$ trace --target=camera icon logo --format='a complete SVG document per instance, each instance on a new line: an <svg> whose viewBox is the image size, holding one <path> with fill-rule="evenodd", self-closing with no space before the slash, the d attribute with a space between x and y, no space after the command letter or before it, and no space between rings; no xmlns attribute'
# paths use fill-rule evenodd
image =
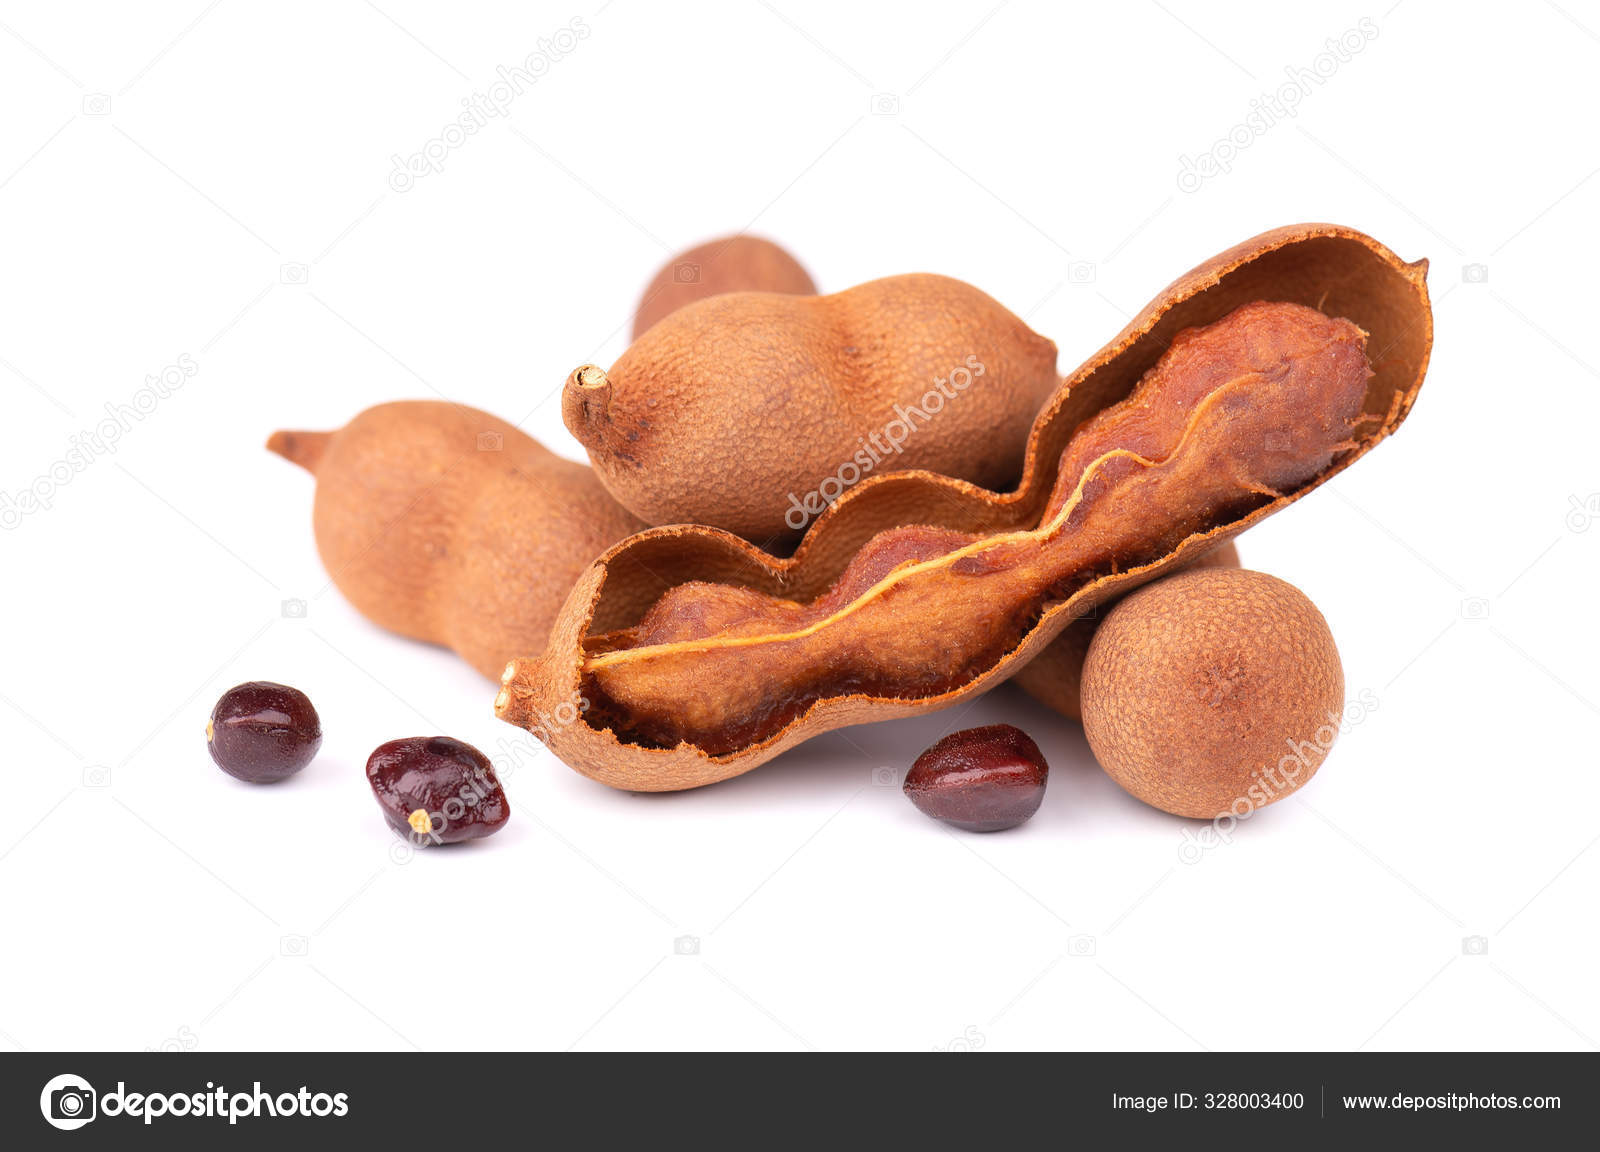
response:
<svg viewBox="0 0 1600 1152"><path fill-rule="evenodd" d="M302 958L308 955L309 949L309 941L306 936L297 934L290 934L280 937L280 955L287 957Z"/></svg>
<svg viewBox="0 0 1600 1152"><path fill-rule="evenodd" d="M968 1025L959 1036L954 1037L945 1046L934 1045L934 1051L947 1053L972 1052L981 1050L986 1046L987 1038L975 1025Z"/></svg>
<svg viewBox="0 0 1600 1152"><path fill-rule="evenodd" d="M307 602L302 599L292 598L281 601L281 615L287 619L302 619L306 617L308 609Z"/></svg>
<svg viewBox="0 0 1600 1152"><path fill-rule="evenodd" d="M683 935L674 938L674 954L681 956L700 955L700 938L692 935Z"/></svg>
<svg viewBox="0 0 1600 1152"><path fill-rule="evenodd" d="M40 1106L43 1117L52 1127L62 1130L75 1130L94 1120L97 1114L97 1092L84 1078L65 1073L49 1080L40 1094Z"/></svg>
<svg viewBox="0 0 1600 1152"><path fill-rule="evenodd" d="M676 284L698 284L701 279L701 268L698 263L687 261L675 263L673 270L673 279Z"/></svg>
<svg viewBox="0 0 1600 1152"><path fill-rule="evenodd" d="M1272 453L1287 453L1293 450L1292 436L1286 431L1279 430L1267 433L1264 438L1263 445L1266 451Z"/></svg>
<svg viewBox="0 0 1600 1152"><path fill-rule="evenodd" d="M1486 956L1489 951L1489 941L1487 937L1479 935L1475 935L1462 938L1462 954L1469 956Z"/></svg>
<svg viewBox="0 0 1600 1152"><path fill-rule="evenodd" d="M482 432L477 435L477 451L501 451L503 447L503 434L496 432Z"/></svg>
<svg viewBox="0 0 1600 1152"><path fill-rule="evenodd" d="M1091 935L1075 935L1068 938L1067 955L1074 957L1094 957L1097 952L1097 938Z"/></svg>
<svg viewBox="0 0 1600 1152"><path fill-rule="evenodd" d="M870 775L870 781L873 786L891 788L899 785L898 773L891 766L879 766L872 769Z"/></svg>
<svg viewBox="0 0 1600 1152"><path fill-rule="evenodd" d="M1566 517L1566 525L1570 531L1581 534L1587 531L1596 518L1600 518L1600 494L1592 494L1582 501L1575 495L1569 496L1569 510Z"/></svg>
<svg viewBox="0 0 1600 1152"><path fill-rule="evenodd" d="M112 109L112 99L110 95L103 93L93 93L84 96L82 101L81 108L84 115L93 116L102 116L109 115Z"/></svg>
<svg viewBox="0 0 1600 1152"><path fill-rule="evenodd" d="M306 285L309 281L309 266L303 263L291 262L280 265L280 282L287 285Z"/></svg>
<svg viewBox="0 0 1600 1152"><path fill-rule="evenodd" d="M1473 263L1462 266L1462 282L1470 284L1483 284L1489 281L1489 270L1487 265L1482 263Z"/></svg>
<svg viewBox="0 0 1600 1152"><path fill-rule="evenodd" d="M1462 618L1472 620L1479 620L1488 618L1490 614L1490 602L1482 597L1467 597L1462 600L1460 610Z"/></svg>
<svg viewBox="0 0 1600 1152"><path fill-rule="evenodd" d="M1067 267L1067 279L1070 284L1086 284L1095 283L1097 276L1097 267L1095 263L1088 261L1071 261Z"/></svg>
<svg viewBox="0 0 1600 1152"><path fill-rule="evenodd" d="M1176 852L1180 862L1186 865L1194 865L1203 860L1208 852L1219 846L1221 842L1214 825L1204 829L1198 834L1185 827L1181 833L1181 841Z"/></svg>
<svg viewBox="0 0 1600 1152"><path fill-rule="evenodd" d="M91 765L85 767L82 774L82 785L87 788L101 789L110 787L112 773L109 767L102 765Z"/></svg>
<svg viewBox="0 0 1600 1152"><path fill-rule="evenodd" d="M198 1047L198 1038L188 1025L183 1025L177 1030L177 1034L164 1039L158 1047L146 1047L145 1052L175 1053L195 1051Z"/></svg>
<svg viewBox="0 0 1600 1152"><path fill-rule="evenodd" d="M901 109L900 97L892 93L879 93L872 96L869 104L870 112L875 115L884 116L893 116L898 115Z"/></svg>

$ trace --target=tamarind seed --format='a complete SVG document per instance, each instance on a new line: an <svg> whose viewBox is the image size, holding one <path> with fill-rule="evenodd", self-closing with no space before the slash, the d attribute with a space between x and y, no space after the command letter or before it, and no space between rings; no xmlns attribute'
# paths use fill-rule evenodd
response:
<svg viewBox="0 0 1600 1152"><path fill-rule="evenodd" d="M509 805L488 757L472 745L447 736L404 738L388 742L375 749L365 766L368 781L389 826L417 846L448 844L489 836L504 826L509 817Z"/></svg>
<svg viewBox="0 0 1600 1152"><path fill-rule="evenodd" d="M219 697L206 726L208 750L214 762L227 774L250 783L275 783L296 774L314 758L322 743L321 720L306 694L283 684L255 680L235 686Z"/></svg>
<svg viewBox="0 0 1600 1152"><path fill-rule="evenodd" d="M935 743L916 759L902 787L913 804L926 815L970 832L995 832L1018 826L1039 809L1047 783L1048 765L1035 742L1021 730L1009 724L998 724L954 732Z"/></svg>

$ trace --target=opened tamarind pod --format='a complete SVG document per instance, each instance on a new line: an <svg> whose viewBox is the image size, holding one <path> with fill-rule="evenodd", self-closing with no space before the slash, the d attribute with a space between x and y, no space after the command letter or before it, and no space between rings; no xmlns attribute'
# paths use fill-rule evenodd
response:
<svg viewBox="0 0 1600 1152"><path fill-rule="evenodd" d="M510 663L495 707L502 718L536 728L569 766L613 786L637 790L687 788L738 775L824 730L949 707L1004 680L1088 610L1196 557L1324 483L1394 431L1410 411L1425 373L1432 336L1424 263L1406 264L1370 237L1335 225L1298 225L1265 233L1201 265L1157 296L1121 334L1068 378L1032 428L1020 485L1000 495L947 476L905 473L869 479L839 500L788 559L778 560L724 532L684 526L649 530L612 548L581 578L559 614L546 652ZM570 723L548 726L541 718L579 697L589 706Z"/></svg>
<svg viewBox="0 0 1600 1152"><path fill-rule="evenodd" d="M1245 305L1210 326L1184 331L1128 399L1097 414L1069 442L1045 517L1034 529L982 536L917 525L886 531L868 543L825 594L805 604L732 584L688 583L667 591L635 625L592 638L583 667L590 711L630 737L664 748L687 742L715 756L762 741L820 700L846 693L911 698L946 693L978 677L1016 647L1050 600L1063 598L1098 575L1142 566L1189 538L1304 484L1349 446L1369 377L1362 330L1300 305L1262 302Z"/></svg>

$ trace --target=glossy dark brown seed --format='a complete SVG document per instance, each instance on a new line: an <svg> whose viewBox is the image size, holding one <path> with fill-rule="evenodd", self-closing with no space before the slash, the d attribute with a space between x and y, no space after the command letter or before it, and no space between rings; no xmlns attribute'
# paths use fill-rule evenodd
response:
<svg viewBox="0 0 1600 1152"><path fill-rule="evenodd" d="M293 687L271 682L246 682L228 690L216 703L207 726L207 744L213 761L231 776L252 783L274 783L296 774L314 758L322 743L320 720L307 695Z"/></svg>
<svg viewBox="0 0 1600 1152"><path fill-rule="evenodd" d="M446 844L489 836L505 824L510 813L506 797L488 758L475 747L448 736L404 738L383 744L372 753L366 767L367 778L389 825L416 846Z"/></svg>
<svg viewBox="0 0 1600 1152"><path fill-rule="evenodd" d="M1014 726L1001 724L958 731L937 742L916 759L904 783L904 792L921 812L966 831L989 832L1012 828L1026 821L1040 806L1047 783L1048 765L1034 741Z"/></svg>

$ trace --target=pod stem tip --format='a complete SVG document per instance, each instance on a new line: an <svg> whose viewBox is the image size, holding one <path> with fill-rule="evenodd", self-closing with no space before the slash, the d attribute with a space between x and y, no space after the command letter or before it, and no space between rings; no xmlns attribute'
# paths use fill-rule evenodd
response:
<svg viewBox="0 0 1600 1152"><path fill-rule="evenodd" d="M271 435L266 444L267 449L299 465L309 471L315 473L331 436L328 432L278 430Z"/></svg>

